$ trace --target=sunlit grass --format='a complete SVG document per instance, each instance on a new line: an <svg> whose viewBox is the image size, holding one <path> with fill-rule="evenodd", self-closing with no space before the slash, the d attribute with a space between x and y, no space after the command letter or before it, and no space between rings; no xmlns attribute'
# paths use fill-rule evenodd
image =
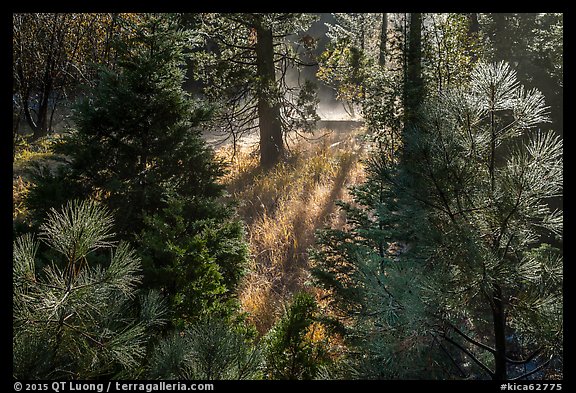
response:
<svg viewBox="0 0 576 393"><path fill-rule="evenodd" d="M31 162L49 158L53 156L53 146L58 137L56 136L47 136L31 143L26 142L21 140L16 146L13 158L13 164L14 168L23 168Z"/></svg>
<svg viewBox="0 0 576 393"><path fill-rule="evenodd" d="M47 162L54 157L53 148L55 142L59 136L47 136L31 143L22 138L18 139L14 150L13 161L13 220L24 218L28 212L25 200L30 190L33 185L29 178L27 171L34 163Z"/></svg>
<svg viewBox="0 0 576 393"><path fill-rule="evenodd" d="M27 208L25 202L26 197L30 190L31 184L29 181L24 180L22 176L17 176L13 178L13 220L24 216L27 212Z"/></svg>
<svg viewBox="0 0 576 393"><path fill-rule="evenodd" d="M230 195L239 202L239 213L246 223L252 258L252 266L242 285L239 295L243 309L247 311L261 335L267 332L281 314L283 304L287 303L293 294L302 290L318 292L307 285L310 278L308 268L308 249L314 245L314 234L317 229L336 223L340 218L335 204L336 200L347 198L347 186L362 181L363 167L360 161L362 153L361 144L357 143L359 131L327 137L315 141L302 141L291 147L291 152L285 161L271 170L264 173L258 166L258 158L245 151L236 152L226 181ZM220 150L219 154L229 159L232 155L230 150Z"/></svg>

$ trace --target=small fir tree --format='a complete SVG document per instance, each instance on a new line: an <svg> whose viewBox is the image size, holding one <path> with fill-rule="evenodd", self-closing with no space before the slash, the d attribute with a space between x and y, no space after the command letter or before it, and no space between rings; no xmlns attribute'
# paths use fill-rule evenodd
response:
<svg viewBox="0 0 576 393"><path fill-rule="evenodd" d="M115 229L121 238L134 243L143 262L144 285L159 289L174 306L173 320L182 322L189 321L198 315L216 309L228 312L233 303L234 291L246 264L248 255L242 228L229 204L223 203L224 187L218 180L225 169L203 140L198 125L210 112L204 105L195 101L183 90L185 58L184 48L194 42L194 32L181 30L171 16L145 14L130 40L117 43L118 61L115 70L103 70L99 82L88 97L79 104L75 118L77 128L64 139L58 150L69 159L69 165L58 175L51 174L32 191L30 202L40 213L59 199L52 196L63 198L93 196L117 213Z"/></svg>
<svg viewBox="0 0 576 393"><path fill-rule="evenodd" d="M327 346L325 341L315 339L314 330L319 328L321 324L318 318L316 301L312 295L303 292L295 294L290 305L280 319L265 336L264 343L265 378L286 380L301 379L314 379L319 372L321 367L328 365L329 357Z"/></svg>

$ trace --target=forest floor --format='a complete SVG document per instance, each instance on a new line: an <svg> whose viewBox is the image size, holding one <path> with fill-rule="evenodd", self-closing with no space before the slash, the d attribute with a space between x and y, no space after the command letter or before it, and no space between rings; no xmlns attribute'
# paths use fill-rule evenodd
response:
<svg viewBox="0 0 576 393"><path fill-rule="evenodd" d="M367 152L364 128L358 127L353 129L332 131L327 129L321 130L322 136L312 140L301 139L290 145L287 160L270 171L263 173L258 166L258 156L252 152L250 146L245 145L234 153L230 146L222 146L217 151L219 156L231 163L228 174L223 180L227 185L230 197L237 201L240 218L244 221L252 255L250 268L242 283L239 293L242 309L247 312L260 334L266 333L280 316L294 294L301 291L307 291L316 295L320 299L320 293L310 285L308 251L315 243L315 231L326 227L339 228L345 224L345 218L335 203L339 200L350 201L349 187L364 182L363 160Z"/></svg>

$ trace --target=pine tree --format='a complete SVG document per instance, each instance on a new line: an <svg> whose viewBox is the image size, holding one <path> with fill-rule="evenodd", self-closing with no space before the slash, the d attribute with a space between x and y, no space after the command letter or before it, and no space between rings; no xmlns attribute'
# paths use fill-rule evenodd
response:
<svg viewBox="0 0 576 393"><path fill-rule="evenodd" d="M260 366L261 362L261 352L252 335L244 329L241 321L234 323L220 318L207 318L196 322L183 331L177 331L160 340L152 352L147 373L149 378L158 379L213 380L236 380L257 379L261 378Z"/></svg>
<svg viewBox="0 0 576 393"><path fill-rule="evenodd" d="M343 231L325 231L320 238L321 247L314 258L319 262L314 272L318 284L330 290L336 317L352 348L350 355L355 375L383 378L487 377L492 379L529 378L552 364L556 370L562 363L562 256L559 250L542 244L542 235L548 233L562 237L562 214L546 205L547 198L562 196L562 141L551 133L538 131L537 126L547 120L544 98L538 90L527 90L517 82L515 73L506 63L490 64L480 62L474 69L469 83L447 91L426 102L413 125L405 130L402 158L393 164L383 152L377 152L370 163L368 182L354 191L357 206L345 205L350 229ZM529 363L527 373L521 368Z"/></svg>
<svg viewBox="0 0 576 393"><path fill-rule="evenodd" d="M39 243L30 233L16 239L13 251L13 356L14 377L20 379L89 379L99 377L134 377L144 357L149 339L163 322L165 311L157 292L142 293L138 289L141 279L140 260L126 242L115 243L112 232L113 220L109 210L92 201L79 202L69 202L62 210L51 210L39 233L39 239L53 251L53 257L46 261L38 252Z"/></svg>
<svg viewBox="0 0 576 393"><path fill-rule="evenodd" d="M204 13L185 16L189 23L195 24L206 35L205 51L194 52L194 75L203 85L203 93L218 107L214 119L216 132L225 131L225 139L232 139L235 146L242 138L258 130L259 136L260 163L263 168L271 168L285 156L285 138L290 133L297 134L303 130L311 131L311 125L319 118L316 114L317 100L312 80L301 81L299 76L292 79L291 75L298 75L301 67L314 64L309 58L314 42L301 37L315 18L313 14L291 13Z"/></svg>
<svg viewBox="0 0 576 393"><path fill-rule="evenodd" d="M562 235L562 212L551 210L545 201L562 195L562 140L550 132L542 132L536 128L548 120L543 96L537 89L527 90L517 80L515 72L505 62L494 64L479 63L472 72L471 83L462 90L452 91L440 97L438 102L428 107L421 125L408 135L407 148L422 159L406 164L407 174L417 188L427 190L426 196L415 197L429 206L426 221L430 223L428 233L435 233L443 239L423 240L442 253L434 258L444 273L447 285L462 289L452 300L457 300L461 312L455 311L456 303L446 307L442 318L449 328L443 337L471 358L493 379L504 379L519 374L510 365L530 361L542 368L561 355L562 295L557 283L561 281L562 256L535 261L531 256L539 246L543 235L549 232L560 239ZM522 331L543 315L547 315L549 323L540 326L536 335ZM524 359L518 360L510 356L509 347L519 346ZM533 287L534 274L551 285ZM483 361L473 354L487 350L491 359ZM491 322L484 326L479 322L470 324L474 318ZM525 263L534 263L535 270L524 270ZM466 345L453 338L452 334L466 341ZM481 338L489 337L487 345Z"/></svg>
<svg viewBox="0 0 576 393"><path fill-rule="evenodd" d="M231 315L239 307L235 291L245 271L249 254L248 246L244 240L244 228L239 220L228 219L229 212L212 211L204 216L191 209L189 205L196 207L197 201L176 196L167 195L167 206L157 213L145 217L146 228L142 232L138 239L143 260L145 285L159 290L168 297L174 323L182 328L199 317L215 313L223 317ZM210 207L209 202L222 210L225 206L218 206L209 201L203 205ZM190 217L200 217L191 220Z"/></svg>
<svg viewBox="0 0 576 393"><path fill-rule="evenodd" d="M182 88L184 77L183 67L185 58L183 50L192 33L179 30L168 15L147 15L130 41L118 41L119 65L113 70L103 68L100 81L91 94L80 102L75 116L76 128L62 146L62 152L71 158L74 182L83 184L86 194L97 194L111 209L121 211L116 227L120 234L137 233L142 229L144 214L156 212L164 206L163 200L168 189L182 196L196 196L205 201L222 195L222 186L215 183L223 170L200 137L199 122L207 118L208 109L190 98ZM210 207L198 203L197 214L202 216Z"/></svg>
<svg viewBox="0 0 576 393"><path fill-rule="evenodd" d="M416 227L403 224L413 221L420 211L416 206L407 204L402 195L397 193L388 180L391 175L390 159L386 151L379 151L368 161L366 182L352 189L354 203L338 203L347 216L345 230L328 229L318 232L317 247L311 254L313 262L312 274L315 284L326 291L329 313L328 317L333 330L344 338L348 349L335 372L335 378L356 379L428 379L443 378L451 374L450 365L446 360L441 347L430 333L434 324L427 315L428 308L423 289L427 286L430 273L422 269L422 261L410 253L411 242L419 234Z"/></svg>

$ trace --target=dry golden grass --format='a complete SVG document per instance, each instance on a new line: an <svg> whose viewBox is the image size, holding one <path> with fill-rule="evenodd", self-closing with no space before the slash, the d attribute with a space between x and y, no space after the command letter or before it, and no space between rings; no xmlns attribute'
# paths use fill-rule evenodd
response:
<svg viewBox="0 0 576 393"><path fill-rule="evenodd" d="M31 184L30 182L25 180L22 176L18 175L13 178L13 215L13 220L24 217L27 213L27 209L25 204L25 200L30 190Z"/></svg>
<svg viewBox="0 0 576 393"><path fill-rule="evenodd" d="M54 160L55 155L52 150L55 142L59 139L60 135L54 135L42 138L32 143L25 143L19 140L15 147L13 158L13 220L21 220L25 218L28 212L25 200L30 190L33 185L29 178L28 170L35 163L42 163L56 167L57 165Z"/></svg>
<svg viewBox="0 0 576 393"><path fill-rule="evenodd" d="M334 201L348 198L347 189L350 185L361 182L363 178L362 156L363 150L357 140L361 130L349 133L326 137L314 142L302 141L291 147L291 152L286 161L265 173L258 168L258 159L245 151L236 152L226 181L230 193L239 203L239 213L245 221L252 254L252 266L241 287L239 295L243 309L247 311L261 334L266 333L282 313L284 304L288 302L293 294L302 290L318 292L306 284L310 277L308 269L308 249L314 245L315 231L327 225L338 226L341 219ZM220 150L219 154L229 159L231 155L230 150Z"/></svg>

